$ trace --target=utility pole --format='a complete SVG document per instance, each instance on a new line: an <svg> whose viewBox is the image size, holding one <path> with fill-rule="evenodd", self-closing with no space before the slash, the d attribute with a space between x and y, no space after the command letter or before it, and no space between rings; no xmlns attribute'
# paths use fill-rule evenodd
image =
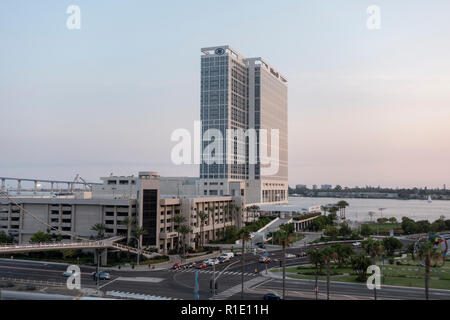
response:
<svg viewBox="0 0 450 320"><path fill-rule="evenodd" d="M212 287L213 296L213 300L215 297L215 279L216 281L215 276L215 260L213 263L213 280L212 284L213 288Z"/></svg>
<svg viewBox="0 0 450 320"><path fill-rule="evenodd" d="M100 258L101 254L100 253L100 249L96 249L97 251L97 265L96 278L97 294L99 294L99 274L100 262Z"/></svg>

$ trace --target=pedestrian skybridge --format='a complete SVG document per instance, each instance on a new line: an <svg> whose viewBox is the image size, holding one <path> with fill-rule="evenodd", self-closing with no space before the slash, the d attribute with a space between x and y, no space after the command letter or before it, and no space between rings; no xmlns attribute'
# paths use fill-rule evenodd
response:
<svg viewBox="0 0 450 320"><path fill-rule="evenodd" d="M121 251L137 254L138 250L136 248L116 243L125 237L117 236L112 238L97 240L91 240L72 242L63 242L41 243L32 244L12 245L0 245L0 254L7 254L29 252L54 251L64 250L81 249L117 249ZM153 257L158 254L149 252L144 250L140 250L140 255L149 258Z"/></svg>

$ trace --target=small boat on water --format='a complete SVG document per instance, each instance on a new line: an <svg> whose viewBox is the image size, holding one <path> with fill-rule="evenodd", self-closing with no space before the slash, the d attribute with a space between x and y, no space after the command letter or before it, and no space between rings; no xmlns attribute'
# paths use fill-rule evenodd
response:
<svg viewBox="0 0 450 320"><path fill-rule="evenodd" d="M432 199L431 196L428 196L428 201L427 199L428 203L432 203Z"/></svg>

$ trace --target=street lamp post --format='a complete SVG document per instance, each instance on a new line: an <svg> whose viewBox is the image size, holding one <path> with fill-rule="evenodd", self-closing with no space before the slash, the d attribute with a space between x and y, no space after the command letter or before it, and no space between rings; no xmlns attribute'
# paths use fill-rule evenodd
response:
<svg viewBox="0 0 450 320"><path fill-rule="evenodd" d="M216 282L215 275L215 260L213 263L213 281L212 286L213 286L212 290L213 294L213 298L214 298L216 293L215 292L215 280Z"/></svg>

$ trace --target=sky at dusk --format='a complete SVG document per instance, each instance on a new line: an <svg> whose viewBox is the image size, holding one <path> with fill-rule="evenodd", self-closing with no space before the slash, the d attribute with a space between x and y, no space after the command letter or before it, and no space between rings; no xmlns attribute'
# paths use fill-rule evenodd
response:
<svg viewBox="0 0 450 320"><path fill-rule="evenodd" d="M100 176L113 174L131 175L143 170L157 171L164 176L198 176L198 165L173 165L170 156L175 143L170 140L171 133L178 128L193 130L194 122L200 118L200 48L228 44L247 57L263 57L287 77L289 89L289 184L339 184L343 186L434 187L450 186L450 1L393 0L342 0L222 1L52 0L5 0L0 2L0 176L64 179L72 180L77 173L87 180L97 181ZM81 30L68 30L66 8L75 4L81 9ZM381 29L367 29L367 7L376 4L381 10Z"/></svg>

